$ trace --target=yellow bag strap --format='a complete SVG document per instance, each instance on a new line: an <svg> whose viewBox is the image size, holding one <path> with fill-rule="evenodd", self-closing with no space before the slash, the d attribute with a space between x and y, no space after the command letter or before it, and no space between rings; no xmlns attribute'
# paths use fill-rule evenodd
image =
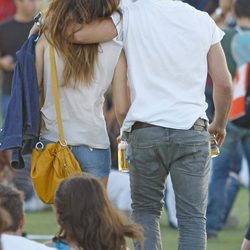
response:
<svg viewBox="0 0 250 250"><path fill-rule="evenodd" d="M59 134L59 139L61 144L63 145L67 145L66 141L65 140L63 128L61 113L60 103L59 98L58 82L57 69L56 71L55 54L54 49L50 44L50 59L52 75L53 86L53 90L54 94L55 104L57 119Z"/></svg>

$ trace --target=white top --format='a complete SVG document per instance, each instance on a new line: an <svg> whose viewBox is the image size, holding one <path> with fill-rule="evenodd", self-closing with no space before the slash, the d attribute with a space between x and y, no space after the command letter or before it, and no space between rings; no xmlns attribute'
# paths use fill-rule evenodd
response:
<svg viewBox="0 0 250 250"><path fill-rule="evenodd" d="M1 237L1 242L3 249L4 250L51 250L56 249L48 247L42 244L28 239L23 237L14 235L2 234Z"/></svg>
<svg viewBox="0 0 250 250"><path fill-rule="evenodd" d="M132 105L123 124L123 131L130 131L132 126L135 121L139 121L170 128L181 129L189 129L199 117L206 119L206 112L207 106L204 93L207 74L207 55L209 50L212 45L220 42L224 34L216 25L207 13L199 11L189 5L182 2L169 0L139 0L123 8L123 18L121 23L118 13L115 13L112 17L118 31L118 35L117 40L123 44L127 58L129 81L131 88Z"/></svg>
<svg viewBox="0 0 250 250"><path fill-rule="evenodd" d="M96 70L96 74L94 82L89 86L81 84L80 87L62 87L62 77L64 66L63 60L55 53L59 85L60 85L59 92L61 109L65 139L69 145L86 145L90 147L104 149L109 148L109 140L106 128L106 125L103 113L104 95L111 83L113 78L115 68L117 64L122 48L122 46L117 43L112 41L100 45L100 52L98 56L98 60ZM42 118L45 124L45 125L41 132L41 136L46 139L53 141L58 141L59 139L56 115L53 89L51 71L49 47L46 47L44 55L44 75L45 103L41 110L42 112Z"/></svg>

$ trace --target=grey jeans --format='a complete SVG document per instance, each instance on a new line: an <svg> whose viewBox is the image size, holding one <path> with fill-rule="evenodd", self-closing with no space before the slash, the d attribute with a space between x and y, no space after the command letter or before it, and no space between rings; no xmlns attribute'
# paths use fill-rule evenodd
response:
<svg viewBox="0 0 250 250"><path fill-rule="evenodd" d="M206 249L206 214L208 191L208 186L210 169L209 164L210 158L209 135L207 131L207 126L203 126L195 124L190 130L181 130L158 127L152 127L137 129L132 132L129 137L129 146L127 152L127 156L130 163L130 173L132 204L133 211L132 216L135 222L142 225L144 229L145 239L144 248L135 242L136 250L142 249L149 250L162 250L159 220L163 205L164 187L166 177L170 173L172 180L175 193L177 217L179 228L179 250L202 250Z"/></svg>

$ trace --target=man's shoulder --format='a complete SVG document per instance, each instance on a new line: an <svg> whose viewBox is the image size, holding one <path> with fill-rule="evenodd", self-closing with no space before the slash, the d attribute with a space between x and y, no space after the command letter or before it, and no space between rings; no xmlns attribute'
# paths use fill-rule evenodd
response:
<svg viewBox="0 0 250 250"><path fill-rule="evenodd" d="M199 10L187 3L180 1L168 1L172 3L168 5L172 8L175 18L179 18L180 20L184 20L188 21L185 23L188 25L197 23L202 24L210 25L212 20L208 13L204 11ZM176 15L177 13L177 17Z"/></svg>

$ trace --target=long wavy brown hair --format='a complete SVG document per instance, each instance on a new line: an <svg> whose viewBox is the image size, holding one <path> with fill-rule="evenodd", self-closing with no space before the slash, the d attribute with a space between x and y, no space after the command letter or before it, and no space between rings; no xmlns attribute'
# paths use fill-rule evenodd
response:
<svg viewBox="0 0 250 250"><path fill-rule="evenodd" d="M70 23L76 23L82 26L100 18L110 17L114 11L118 10L119 2L121 0L52 0L50 3L44 19L43 31L48 41L53 44L62 57L65 64L63 74L63 86L69 86L71 78L74 82L75 85L80 82L84 82L85 84L89 84L94 80L96 63L98 56L98 44L84 45L70 43L65 35L65 31ZM73 35L76 31L72 31Z"/></svg>
<svg viewBox="0 0 250 250"><path fill-rule="evenodd" d="M76 244L80 248L86 250L126 250L126 242L125 237L128 237L138 241L143 245L143 235L141 227L128 219L124 214L119 212L111 203L108 198L106 191L101 183L95 178L87 174L83 175L85 176L67 179L61 183L56 193L55 200L58 222L61 228L57 238L65 238L68 242Z"/></svg>

